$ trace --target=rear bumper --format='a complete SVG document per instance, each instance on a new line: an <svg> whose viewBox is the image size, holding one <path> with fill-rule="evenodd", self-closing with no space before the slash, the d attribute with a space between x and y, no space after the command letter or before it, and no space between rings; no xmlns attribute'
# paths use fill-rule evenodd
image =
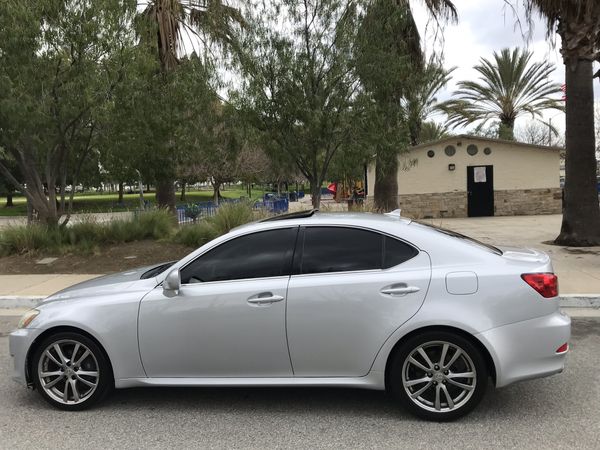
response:
<svg viewBox="0 0 600 450"><path fill-rule="evenodd" d="M557 310L555 313L542 317L511 324L492 329L477 335L491 353L496 367L496 387L502 387L518 381L549 376L561 372L564 368L567 352L559 354L555 352L560 346L569 341L571 330L571 321L569 317Z"/></svg>

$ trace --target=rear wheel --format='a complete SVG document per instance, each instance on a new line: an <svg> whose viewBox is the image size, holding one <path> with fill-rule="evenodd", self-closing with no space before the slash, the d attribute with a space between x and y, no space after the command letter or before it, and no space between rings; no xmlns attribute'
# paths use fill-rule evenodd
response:
<svg viewBox="0 0 600 450"><path fill-rule="evenodd" d="M388 381L388 385L394 395L412 414L429 420L444 421L453 420L463 416L469 412L481 401L487 385L488 373L485 361L478 348L467 339L455 333L440 331L431 331L412 337L402 344L393 357Z"/></svg>
<svg viewBox="0 0 600 450"><path fill-rule="evenodd" d="M35 387L46 401L57 408L67 410L80 410L88 408L105 396L112 384L112 377L110 371L110 366L103 352L95 342L79 333L66 332L56 334L45 339L38 348L34 355L32 363L32 370Z"/></svg>

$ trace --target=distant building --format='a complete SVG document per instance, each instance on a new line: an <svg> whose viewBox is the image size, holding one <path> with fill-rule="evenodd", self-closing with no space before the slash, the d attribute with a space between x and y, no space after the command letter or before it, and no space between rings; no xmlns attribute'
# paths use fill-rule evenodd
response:
<svg viewBox="0 0 600 450"><path fill-rule="evenodd" d="M403 215L419 218L436 217L462 217L555 214L562 211L562 192L560 186L560 148L534 145L516 142L465 135L460 135L416 146L400 157L400 167L398 171L399 203ZM371 165L367 171L367 198L373 200L375 177L375 166Z"/></svg>

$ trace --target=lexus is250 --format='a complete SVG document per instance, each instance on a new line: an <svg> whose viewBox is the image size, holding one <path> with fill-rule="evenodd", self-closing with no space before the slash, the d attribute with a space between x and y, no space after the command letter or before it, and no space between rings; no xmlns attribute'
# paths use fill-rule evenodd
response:
<svg viewBox="0 0 600 450"><path fill-rule="evenodd" d="M47 402L66 411L84 409L101 400L111 389L144 386L321 386L386 390L411 413L429 420L452 420L464 415L479 403L489 382L499 388L515 382L555 374L563 371L570 335L570 319L559 310L557 281L549 256L537 250L490 246L453 232L406 219L396 214L326 214L312 211L278 217L240 227L201 247L179 261L93 279L52 295L24 316L10 338L10 353L14 359L14 379L36 389Z"/></svg>

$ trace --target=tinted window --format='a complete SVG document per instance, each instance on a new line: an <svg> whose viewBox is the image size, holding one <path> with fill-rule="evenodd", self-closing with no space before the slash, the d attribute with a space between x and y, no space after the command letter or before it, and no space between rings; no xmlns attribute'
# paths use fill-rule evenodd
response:
<svg viewBox="0 0 600 450"><path fill-rule="evenodd" d="M384 259L383 268L386 269L400 264L416 256L418 252L415 248L401 241L386 236L384 239Z"/></svg>
<svg viewBox="0 0 600 450"><path fill-rule="evenodd" d="M304 241L300 273L314 273L380 269L382 264L382 254L383 236L377 233L357 229L329 227L307 227L304 232Z"/></svg>
<svg viewBox="0 0 600 450"><path fill-rule="evenodd" d="M297 232L297 228L289 228L255 233L230 240L201 256L183 269L181 273L182 283L190 283L242 279L268 277L286 275L290 274L291 260Z"/></svg>

